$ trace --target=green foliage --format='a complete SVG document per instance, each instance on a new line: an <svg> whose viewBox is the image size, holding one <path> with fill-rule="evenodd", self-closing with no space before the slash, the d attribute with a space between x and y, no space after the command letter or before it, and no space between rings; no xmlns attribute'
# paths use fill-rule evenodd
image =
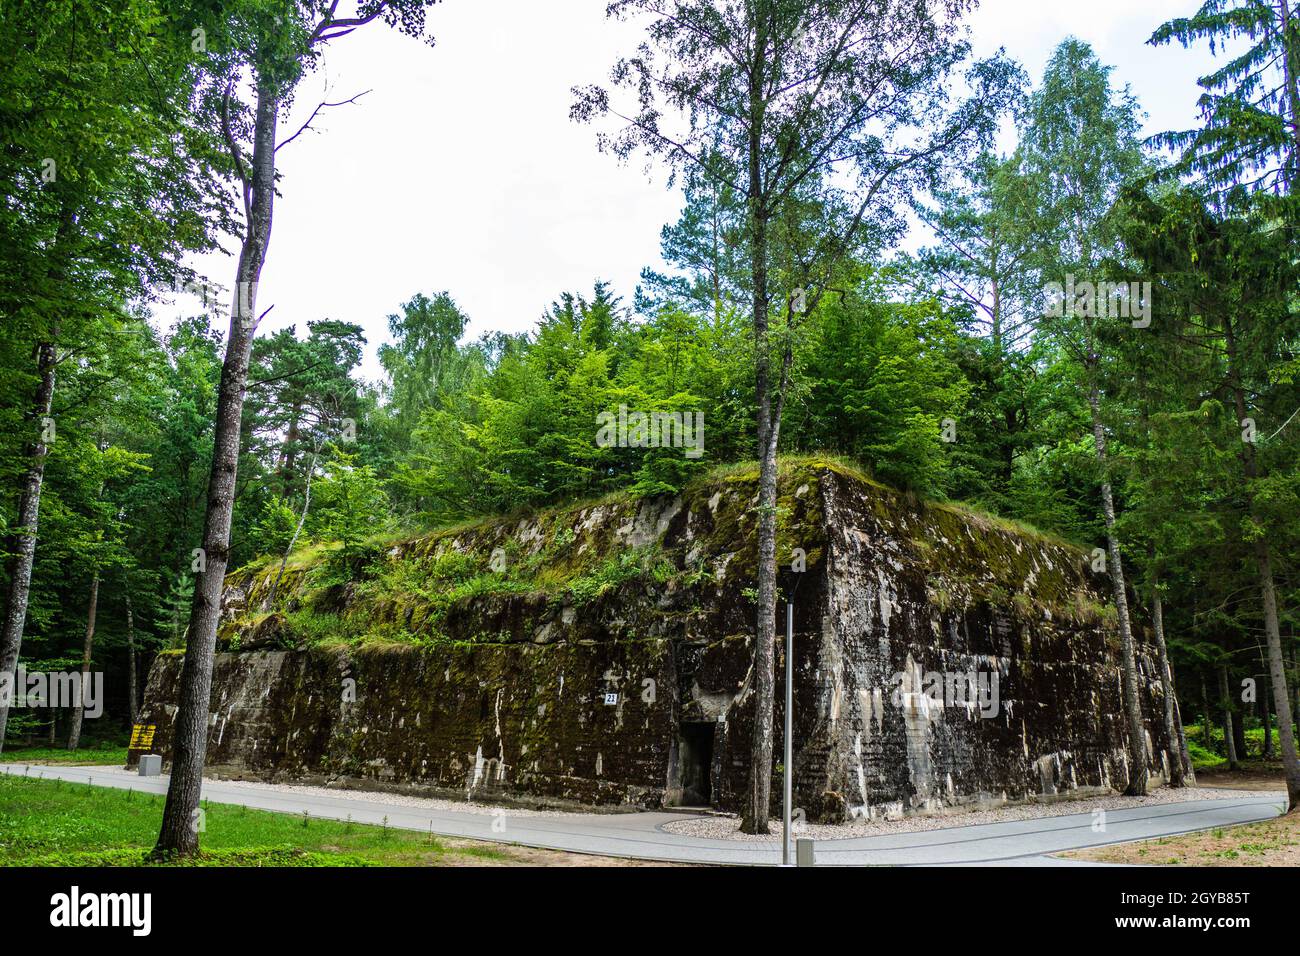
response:
<svg viewBox="0 0 1300 956"><path fill-rule="evenodd" d="M1196 771L1220 769L1226 766L1226 758L1206 749L1201 743L1188 739L1188 751L1192 761L1193 769Z"/></svg>
<svg viewBox="0 0 1300 956"><path fill-rule="evenodd" d="M262 513L252 531L258 550L266 554L282 554L289 549L297 530L300 515L282 500L271 498L264 503ZM308 542L300 535L297 543L305 546Z"/></svg>
<svg viewBox="0 0 1300 956"><path fill-rule="evenodd" d="M1157 47L1176 41L1184 47L1205 40L1214 54L1245 41L1245 49L1199 81L1203 91L1198 103L1203 125L1196 129L1163 133L1154 139L1159 145L1182 153L1172 173L1182 176L1193 174L1207 190L1223 196L1236 206L1257 195L1285 190L1289 193L1297 175L1297 120L1300 109L1295 84L1296 64L1300 62L1300 27L1294 7L1257 0L1205 0L1193 16L1170 20L1156 29L1148 42Z"/></svg>
<svg viewBox="0 0 1300 956"><path fill-rule="evenodd" d="M316 501L310 517L312 536L318 539L339 541L345 559L357 555L363 541L383 532L388 513L388 503L381 484L372 466L360 463L358 455L345 452L335 446L324 464L324 475L316 484L314 490Z"/></svg>
<svg viewBox="0 0 1300 956"><path fill-rule="evenodd" d="M567 593L573 604L578 607L606 594L625 582L641 577L649 571L652 576L662 576L664 572L661 562L651 563L652 549L640 549L625 552L611 557L601 564L579 577L575 578L568 584Z"/></svg>
<svg viewBox="0 0 1300 956"><path fill-rule="evenodd" d="M255 621L284 644L442 639L445 615L469 598L527 592L580 605L642 580L705 581L703 565L678 570L649 550L571 559L564 531L529 559L511 553L504 573L450 550L424 561L385 562L381 542L447 522L547 509L606 496L686 494L702 476L754 472L757 368L790 362L779 447L784 470L801 455L844 455L874 478L932 498L964 500L1074 542L1104 538L1090 396L1095 390L1139 624L1159 593L1179 686L1252 673L1262 616L1254 546L1271 547L1288 657L1300 619L1300 321L1292 191L1297 172L1296 101L1281 67L1300 62L1297 12L1254 0L1213 0L1156 30L1151 42L1244 46L1201 81L1202 127L1155 138L1178 157L1162 170L1139 141L1139 105L1084 41L1064 39L1030 96L1021 70L1000 57L973 65L953 7L889 5L895 33L833 0L763 0L726 19L716 3L691 1L678 22L655 19L646 57L623 60L610 90L580 89L574 116L595 120L621 92L644 123L603 140L616 153L671 151L684 190L681 214L660 233L664 272L647 270L628 307L608 284L561 292L532 329L466 339L471 320L449 291L413 295L388 318L378 384L363 381L364 325L320 318L262 336L254 345L242 431L230 564L273 574L302 524L279 606ZM192 556L202 539L224 341L212 315L188 316L163 333L148 318L149 301L193 278L182 264L234 226L218 109L227 81L255 70L286 91L319 61L305 46L311 8L252 0L209 27L207 51L191 49L188 7L145 0L111 8L78 0L16 0L0 16L0 179L0 584L8 586L22 486L33 463L37 345L55 343L58 373L24 649L29 664L77 660L91 579L102 578L96 661L123 687L128 600L143 672L159 646L183 647L193 594ZM744 77L725 56L706 56L699 36L737 36L762 26L766 66L793 81L768 101L758 148L767 183L749 183ZM1047 313L1043 285L1066 277L1153 282L1151 327ZM703 415L701 456L682 447L600 446L600 415ZM767 331L755 334L754 213L766 222ZM338 613L338 596L351 587L394 612L381 628ZM870 98L860 77L895 65L886 52L904 57L889 107ZM10 723L11 739L45 734L48 715L22 711ZM913 209L926 229L913 254L891 258ZM1002 156L988 152L989 136L1009 114L1019 141ZM394 24L419 34L426 3L393 4ZM1258 426L1253 477L1243 473L1242 414ZM834 61L816 110L802 79ZM972 99L950 97L952 78L969 65ZM671 114L696 160L665 143ZM652 61L666 67L665 85L637 83ZM247 133L248 109L230 104L237 135ZM813 293L804 314L790 306L797 286ZM658 9L640 0L615 4L615 13ZM1104 620L1107 609L1076 608L1081 618ZM111 721L126 719L119 689Z"/></svg>
<svg viewBox="0 0 1300 956"><path fill-rule="evenodd" d="M950 315L943 313L934 302L903 304L888 302L877 279L865 272L854 279L849 292L827 299L811 324L802 366L810 389L789 412L789 426L800 451L836 448L866 465L872 474L891 484L942 498L958 483L953 443L943 442L943 420L961 421L971 389L954 360L961 339Z"/></svg>
<svg viewBox="0 0 1300 956"><path fill-rule="evenodd" d="M708 333L680 310L634 325L604 284L597 283L591 299L565 293L552 307L533 335L462 347L459 360L445 359L446 366L476 367L480 371L443 390L436 405L423 409L409 457L399 463L392 484L394 496L429 522L504 511L549 501L588 497L633 484L643 494L679 490L701 466L702 461L686 457L684 448L598 448L598 415L620 411L694 413L706 407L709 384L717 387L716 358L698 338ZM706 449L714 425L705 417Z"/></svg>
<svg viewBox="0 0 1300 956"><path fill-rule="evenodd" d="M183 640L188 624L190 607L192 602L194 589L194 578L186 573L181 573L170 582L169 587L159 606L160 615L156 622L157 631L165 637L169 648L183 647Z"/></svg>

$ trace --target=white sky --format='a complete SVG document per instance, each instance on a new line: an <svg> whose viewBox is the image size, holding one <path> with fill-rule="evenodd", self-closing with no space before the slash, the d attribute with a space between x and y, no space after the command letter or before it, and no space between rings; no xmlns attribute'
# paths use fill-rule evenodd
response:
<svg viewBox="0 0 1300 956"><path fill-rule="evenodd" d="M386 317L415 293L448 290L472 320L468 334L529 329L562 290L589 292L595 278L606 279L629 305L642 267L660 267L660 227L678 217L680 199L660 173L648 180L639 161L625 166L595 150L595 129L568 120L571 86L605 81L615 56L633 50L641 28L604 19L605 0L444 0L428 16L438 44L434 50L375 23L331 44L321 72L302 85L293 114L281 123L282 139L293 132L321 99L339 100L370 89L357 104L330 110L280 155L282 182L269 255L259 290L259 309L274 305L264 331L325 317L358 323L367 331L366 377L380 376L374 352L387 333ZM1092 0L1084 5L1041 0L986 0L970 21L979 56L1003 47L1038 81L1053 47L1070 33L1092 44L1103 62L1115 65L1114 81L1130 84L1147 115L1147 133L1195 126L1196 78L1213 64L1207 48L1149 47L1144 43L1160 22L1195 12L1200 0ZM194 262L200 272L225 287L233 283L234 259L214 254ZM182 297L154 310L161 325L198 311L197 299Z"/></svg>

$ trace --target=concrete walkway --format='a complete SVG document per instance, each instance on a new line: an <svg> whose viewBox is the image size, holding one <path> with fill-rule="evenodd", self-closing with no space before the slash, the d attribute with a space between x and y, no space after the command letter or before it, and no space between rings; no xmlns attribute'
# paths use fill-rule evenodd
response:
<svg viewBox="0 0 1300 956"><path fill-rule="evenodd" d="M286 793L268 785L231 784L205 779L202 796L209 801L301 815L376 824L442 835L583 853L688 863L779 865L781 843L761 844L701 839L662 831L662 823L683 818L681 813L650 812L580 816L512 816L506 811L504 832L493 832L493 815L452 810L440 811L378 802L362 792L340 790L336 797ZM1052 858L1048 855L1067 850L1164 836L1267 819L1279 814L1283 801L1274 794L1215 800L1202 800L1107 811L1105 832L1094 832L1092 811L1051 817L817 842L815 859L819 865L935 866L940 865L1087 865ZM0 764L0 772L165 794L168 777L144 778L116 767L67 767Z"/></svg>

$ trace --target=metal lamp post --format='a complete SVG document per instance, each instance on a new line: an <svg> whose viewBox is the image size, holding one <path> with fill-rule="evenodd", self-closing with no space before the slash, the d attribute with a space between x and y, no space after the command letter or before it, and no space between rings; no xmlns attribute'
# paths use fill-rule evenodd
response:
<svg viewBox="0 0 1300 956"><path fill-rule="evenodd" d="M785 657L784 749L783 835L782 866L791 866L792 766L793 759L792 732L792 709L793 637L793 601L787 601Z"/></svg>

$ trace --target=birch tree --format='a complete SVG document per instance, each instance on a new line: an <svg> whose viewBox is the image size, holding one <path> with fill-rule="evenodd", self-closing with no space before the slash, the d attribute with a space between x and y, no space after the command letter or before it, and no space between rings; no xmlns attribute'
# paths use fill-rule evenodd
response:
<svg viewBox="0 0 1300 956"><path fill-rule="evenodd" d="M1125 182L1144 171L1144 160L1137 138L1137 105L1127 90L1113 90L1109 77L1110 69L1102 65L1088 45L1070 38L1056 48L1039 89L1033 96L1023 150L1027 169L1040 188L1036 218L1042 275L1057 290L1050 294L1038 328L1068 352L1077 364L1089 411L1106 541L1105 559L1118 620L1130 770L1126 793L1144 795L1148 780L1148 752L1139 696L1137 663L1115 499L1108 423L1103 412L1103 366L1107 359L1103 339L1126 318L1110 314L1111 299L1095 290L1107 281L1106 263L1117 255L1118 241L1110 212ZM1126 299L1131 309L1140 303Z"/></svg>
<svg viewBox="0 0 1300 956"><path fill-rule="evenodd" d="M635 52L616 61L608 85L574 89L573 119L613 125L599 132L597 145L623 159L642 153L671 169L744 198L748 290L755 360L755 445L759 462L755 646L746 695L753 698L750 782L742 825L747 832L768 832L773 742L774 656L777 601L777 453L799 317L817 306L837 265L849 255L893 242L904 229L899 213L907 196L958 151L990 138L1018 74L1001 56L972 64L961 22L976 4L959 0L930 5L901 0L619 0L606 8L611 18L643 17L648 36ZM776 234L805 236L797 255L775 255ZM953 95L963 70L967 99Z"/></svg>

